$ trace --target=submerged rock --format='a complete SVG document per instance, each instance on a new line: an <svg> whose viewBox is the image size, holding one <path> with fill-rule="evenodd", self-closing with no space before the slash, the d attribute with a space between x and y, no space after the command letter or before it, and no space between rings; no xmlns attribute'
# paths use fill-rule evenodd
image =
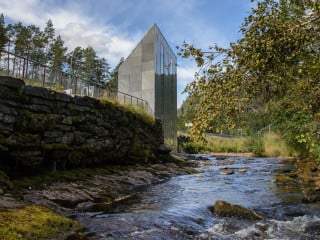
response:
<svg viewBox="0 0 320 240"><path fill-rule="evenodd" d="M229 167L225 165L223 166L219 169L226 170L224 169L229 169Z"/></svg>
<svg viewBox="0 0 320 240"><path fill-rule="evenodd" d="M231 204L227 202L218 200L213 206L209 208L211 212L215 213L216 214L221 217L234 217L242 219L255 220L259 220L263 219L263 216L259 214L254 211L238 205Z"/></svg>
<svg viewBox="0 0 320 240"><path fill-rule="evenodd" d="M292 184L294 182L294 178L290 176L285 174L280 174L282 175L278 175L275 177L275 181L278 183L287 184Z"/></svg>
<svg viewBox="0 0 320 240"><path fill-rule="evenodd" d="M234 171L231 169L227 169L229 170L222 171L221 174L224 175L229 175L234 174Z"/></svg>
<svg viewBox="0 0 320 240"><path fill-rule="evenodd" d="M238 168L238 172L243 173L247 171L247 169L243 168L239 169Z"/></svg>

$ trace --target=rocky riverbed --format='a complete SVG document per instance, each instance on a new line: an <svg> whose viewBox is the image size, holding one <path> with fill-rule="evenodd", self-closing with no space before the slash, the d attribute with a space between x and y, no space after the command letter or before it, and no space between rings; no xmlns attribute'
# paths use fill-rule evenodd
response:
<svg viewBox="0 0 320 240"><path fill-rule="evenodd" d="M7 233L16 231L11 239L33 239L40 236L44 239L81 239L82 225L71 219L76 219L79 214L88 212L121 212L121 207L135 198L139 188L163 182L175 176L188 174L196 172L195 168L204 166L211 163L204 158L185 155L176 158L171 162L144 165L140 164L128 166L110 166L88 169L79 169L45 174L29 178L25 178L11 181L4 173L0 171L0 239L7 239L2 236L9 236ZM309 160L287 160L291 167L280 169L275 180L278 184L286 186L300 182L304 187L304 196L301 201L307 203L320 201L320 168L318 162ZM226 160L221 161L221 165L232 164ZM43 230L34 232L35 227ZM296 167L292 167L292 162L296 162ZM220 169L221 173L226 170Z"/></svg>
<svg viewBox="0 0 320 240"><path fill-rule="evenodd" d="M78 214L82 212L93 211L107 211L115 208L120 202L124 202L133 197L137 188L165 181L171 177L184 174L195 173L194 169L188 166L188 164L180 158L176 157L172 162L144 165L140 164L128 166L109 166L91 169L77 169L70 171L66 171L50 173L29 178L25 178L11 181L2 171L0 177L0 218L2 217L1 213L25 209L31 206L44 206L52 214L56 213L62 216L66 216L72 219ZM23 237L20 239L32 239L36 236L24 233L29 230L25 230L19 233ZM7 229L3 222L0 226L0 238L3 239L1 233L11 229ZM73 229L68 229L69 232L73 234L77 231L82 231L76 223ZM51 238L56 239L64 239L66 235L60 235L55 232ZM60 231L65 231L62 223ZM59 228L58 225L53 227ZM47 221L47 219L42 220Z"/></svg>

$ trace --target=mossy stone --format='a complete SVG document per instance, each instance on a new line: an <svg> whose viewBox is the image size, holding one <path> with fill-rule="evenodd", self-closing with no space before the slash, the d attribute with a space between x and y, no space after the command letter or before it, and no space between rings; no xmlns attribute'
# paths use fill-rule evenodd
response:
<svg viewBox="0 0 320 240"><path fill-rule="evenodd" d="M216 202L213 207L209 208L211 212L213 212L219 216L222 217L234 217L242 219L255 220L259 220L263 219L263 216L259 214L254 211L241 206L228 203L224 201L216 201Z"/></svg>

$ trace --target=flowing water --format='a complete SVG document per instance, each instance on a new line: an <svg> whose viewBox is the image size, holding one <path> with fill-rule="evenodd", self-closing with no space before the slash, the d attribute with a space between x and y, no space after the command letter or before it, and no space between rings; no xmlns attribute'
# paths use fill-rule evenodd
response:
<svg viewBox="0 0 320 240"><path fill-rule="evenodd" d="M197 169L200 173L175 177L165 182L138 190L133 198L116 207L111 212L85 213L79 217L80 222L87 227L88 239L152 239L156 240L165 239L280 239L320 239L320 204L302 204L301 199L302 195L299 183L288 185L275 182L276 169L287 168L289 167L282 165L280 159L272 158L235 158L223 159L207 156L209 160L204 166ZM219 217L208 210L218 199L249 208L265 216L264 220L244 220L236 218ZM221 173L227 170L221 169L226 165L235 173L227 176Z"/></svg>

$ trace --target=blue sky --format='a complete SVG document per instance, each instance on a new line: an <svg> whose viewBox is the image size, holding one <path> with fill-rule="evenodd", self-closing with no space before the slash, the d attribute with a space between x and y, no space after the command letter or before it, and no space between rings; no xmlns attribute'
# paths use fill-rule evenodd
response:
<svg viewBox="0 0 320 240"><path fill-rule="evenodd" d="M113 68L118 63L121 57L127 57L149 28L155 23L157 24L174 51L176 46L180 46L184 41L194 44L198 47L205 49L215 44L225 47L231 42L235 41L241 37L239 30L244 18L254 5L248 0L22 0L0 0L0 13L4 14L6 22L16 22L20 21L26 25L33 24L44 27L48 19L51 19L56 30L56 34L60 34L65 41L66 45L70 51L77 46L86 47L90 45L95 49L100 57L105 57ZM178 107L186 96L181 94L186 85L193 79L193 74L197 70L193 62L178 58Z"/></svg>

